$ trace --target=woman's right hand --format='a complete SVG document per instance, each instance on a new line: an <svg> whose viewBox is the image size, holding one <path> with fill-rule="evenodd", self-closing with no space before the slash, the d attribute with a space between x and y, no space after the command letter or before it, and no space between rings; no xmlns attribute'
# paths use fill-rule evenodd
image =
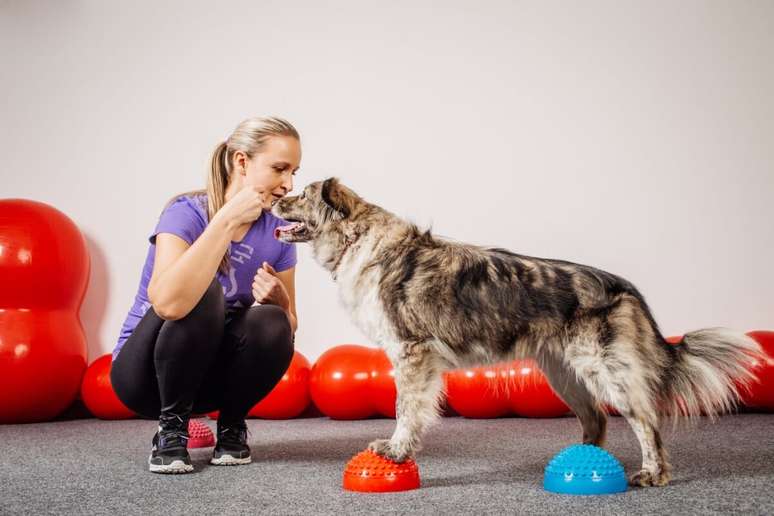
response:
<svg viewBox="0 0 774 516"><path fill-rule="evenodd" d="M266 203L268 195L262 187L254 186L245 186L229 200L224 205L215 215L221 218L230 226L234 228L250 223L258 219Z"/></svg>

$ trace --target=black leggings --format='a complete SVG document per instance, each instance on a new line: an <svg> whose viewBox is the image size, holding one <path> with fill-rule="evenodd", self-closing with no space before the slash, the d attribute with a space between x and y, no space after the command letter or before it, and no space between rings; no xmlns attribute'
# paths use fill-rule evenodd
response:
<svg viewBox="0 0 774 516"><path fill-rule="evenodd" d="M293 337L289 320L283 309L274 305L255 306L233 313L226 319L222 286L214 279L202 298L189 314L178 320L163 320L150 307L112 363L111 381L118 398L130 409L142 416L153 418L178 416L187 420L191 413L199 414L220 410L219 423L237 424L243 421L251 407L269 393L287 370L294 352Z"/></svg>

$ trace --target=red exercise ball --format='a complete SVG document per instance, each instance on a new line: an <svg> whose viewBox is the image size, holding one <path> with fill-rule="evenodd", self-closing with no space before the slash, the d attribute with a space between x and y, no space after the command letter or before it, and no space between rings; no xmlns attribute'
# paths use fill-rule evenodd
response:
<svg viewBox="0 0 774 516"><path fill-rule="evenodd" d="M741 388L740 391L742 402L749 407L769 411L774 411L774 331L753 331L746 333L759 343L766 354L768 358L757 363L754 369L754 372L758 378L758 381L750 384L747 388Z"/></svg>
<svg viewBox="0 0 774 516"><path fill-rule="evenodd" d="M453 370L444 374L447 396L447 402L452 409L462 416L469 418L496 418L508 414L510 410L506 380L507 370L502 363L488 366Z"/></svg>
<svg viewBox="0 0 774 516"><path fill-rule="evenodd" d="M350 420L368 418L375 410L369 399L371 363L373 348L349 344L334 347L323 353L313 366L310 378L310 389L312 400L322 413L333 419Z"/></svg>
<svg viewBox="0 0 774 516"><path fill-rule="evenodd" d="M112 360L111 354L106 354L94 361L88 368L84 376L81 386L81 398L88 409L94 416L101 419L112 420L128 419L135 416L134 412L127 408L118 398L113 390L110 375Z"/></svg>
<svg viewBox="0 0 774 516"><path fill-rule="evenodd" d="M40 422L51 419L68 407L77 396L86 367L87 349L86 340L79 318L79 311L86 289L89 273L89 259L84 238L72 220L58 210L44 203L19 199L7 199L0 202L0 423Z"/></svg>
<svg viewBox="0 0 774 516"><path fill-rule="evenodd" d="M383 349L373 349L370 370L370 378L369 395L373 408L381 415L390 418L396 418L396 404L397 394L394 376L394 367Z"/></svg>
<svg viewBox="0 0 774 516"><path fill-rule="evenodd" d="M309 384L311 365L307 358L296 350L288 369L273 390L255 405L249 412L250 416L268 419L289 419L300 415L307 407L310 401Z"/></svg>
<svg viewBox="0 0 774 516"><path fill-rule="evenodd" d="M510 364L508 372L508 387L510 391L510 405L513 411L518 415L526 417L539 418L559 417L566 415L570 409L553 390L542 372L533 359L516 360Z"/></svg>

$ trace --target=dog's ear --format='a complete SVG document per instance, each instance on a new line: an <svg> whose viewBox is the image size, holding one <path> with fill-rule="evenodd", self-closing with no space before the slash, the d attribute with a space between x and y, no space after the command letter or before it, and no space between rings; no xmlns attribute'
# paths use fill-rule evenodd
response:
<svg viewBox="0 0 774 516"><path fill-rule="evenodd" d="M322 201L345 218L349 216L354 211L356 200L356 195L339 182L338 178L332 177L325 180L322 185L321 192Z"/></svg>

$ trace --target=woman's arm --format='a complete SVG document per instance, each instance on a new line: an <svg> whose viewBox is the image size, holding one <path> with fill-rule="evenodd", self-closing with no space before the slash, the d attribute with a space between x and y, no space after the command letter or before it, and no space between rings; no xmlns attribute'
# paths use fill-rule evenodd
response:
<svg viewBox="0 0 774 516"><path fill-rule="evenodd" d="M215 276L222 259L228 248L235 228L232 223L216 216L199 237L190 245L183 239L170 233L159 233L156 237L156 248L153 272L148 287L148 297L155 311L162 319L173 320L185 317L199 301Z"/></svg>
<svg viewBox="0 0 774 516"><path fill-rule="evenodd" d="M199 301L215 276L218 268L229 246L236 229L245 224L251 223L259 217L266 201L262 187L249 186L242 189L228 201L224 205L214 216L201 235L190 245L183 239L173 234L159 233L156 237L156 251L153 272L148 287L148 297L156 312L161 318L173 320L185 317Z"/></svg>
<svg viewBox="0 0 774 516"><path fill-rule="evenodd" d="M289 300L289 306L287 310L288 316L290 320L293 333L295 333L298 327L298 323L297 316L295 298L295 267L277 273L277 277L279 278L285 287Z"/></svg>

